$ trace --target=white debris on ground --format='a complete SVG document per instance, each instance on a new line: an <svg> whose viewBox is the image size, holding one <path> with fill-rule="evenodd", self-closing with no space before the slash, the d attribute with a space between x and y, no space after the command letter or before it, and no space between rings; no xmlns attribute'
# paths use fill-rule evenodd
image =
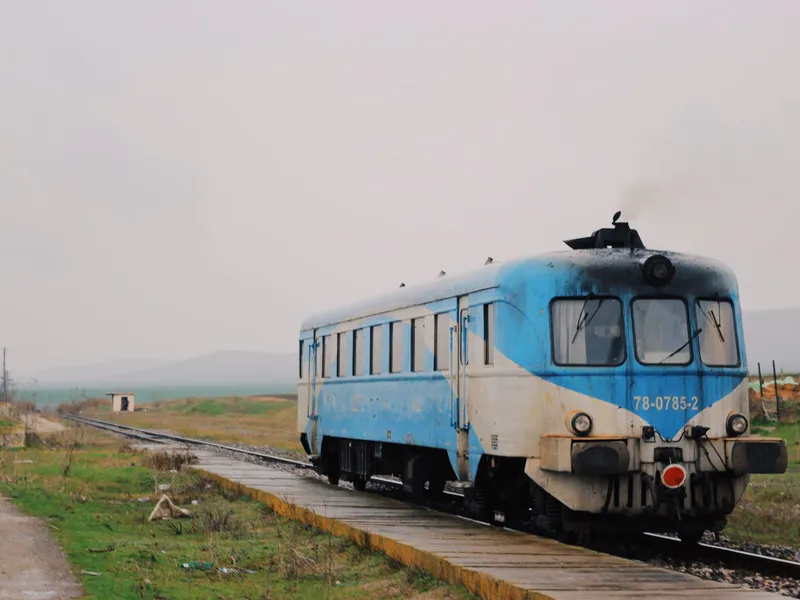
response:
<svg viewBox="0 0 800 600"><path fill-rule="evenodd" d="M176 518L186 518L190 517L190 513L185 509L178 507L171 501L167 495L162 495L148 518L148 521L165 520Z"/></svg>

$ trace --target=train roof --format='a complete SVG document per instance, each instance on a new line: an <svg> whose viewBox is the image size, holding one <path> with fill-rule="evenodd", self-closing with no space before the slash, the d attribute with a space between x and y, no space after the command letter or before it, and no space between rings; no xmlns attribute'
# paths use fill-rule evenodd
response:
<svg viewBox="0 0 800 600"><path fill-rule="evenodd" d="M412 306L429 303L444 299L463 295L481 290L490 289L498 286L500 269L509 263L491 263L479 269L452 275L446 275L434 280L415 285L401 287L385 294L339 308L314 315L304 320L301 326L302 331L321 327L357 318L375 315Z"/></svg>

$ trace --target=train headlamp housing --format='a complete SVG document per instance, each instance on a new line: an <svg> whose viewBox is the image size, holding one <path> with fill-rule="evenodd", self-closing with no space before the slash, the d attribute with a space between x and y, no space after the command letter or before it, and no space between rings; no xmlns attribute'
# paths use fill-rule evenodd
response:
<svg viewBox="0 0 800 600"><path fill-rule="evenodd" d="M669 283L673 277L675 272L675 268L672 262L666 257L662 255L652 255L642 264L643 277L649 284L659 288Z"/></svg>
<svg viewBox="0 0 800 600"><path fill-rule="evenodd" d="M728 415L726 422L726 429L729 436L738 436L743 434L747 431L748 425L748 419L743 414L733 412Z"/></svg>
<svg viewBox="0 0 800 600"><path fill-rule="evenodd" d="M569 427L577 436L587 436L591 431L593 424L591 417L586 412L580 411L575 411L568 416Z"/></svg>

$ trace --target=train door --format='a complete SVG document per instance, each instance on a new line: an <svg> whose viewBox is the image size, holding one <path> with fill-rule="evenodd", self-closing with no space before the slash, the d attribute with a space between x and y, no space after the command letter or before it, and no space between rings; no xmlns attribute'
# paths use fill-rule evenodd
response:
<svg viewBox="0 0 800 600"><path fill-rule="evenodd" d="M458 359L456 361L456 411L457 449L459 480L465 481L469 479L469 457L468 453L469 445L468 434L469 430L467 377L469 361L468 342L469 323L468 296L461 296L458 301L458 322L456 330L457 336Z"/></svg>
<svg viewBox="0 0 800 600"><path fill-rule="evenodd" d="M317 381L319 376L320 360L321 353L317 350L319 346L316 329L308 346L309 384L307 387L308 392L307 403L307 415L311 422L311 438L310 443L312 454L319 455L318 438L318 417L317 394Z"/></svg>

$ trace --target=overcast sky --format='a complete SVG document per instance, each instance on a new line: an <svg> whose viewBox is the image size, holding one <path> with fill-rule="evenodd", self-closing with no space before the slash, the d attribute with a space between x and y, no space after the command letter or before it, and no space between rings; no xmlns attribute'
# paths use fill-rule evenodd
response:
<svg viewBox="0 0 800 600"><path fill-rule="evenodd" d="M793 0L538 2L378 2L46 1L0 0L0 343L9 348L12 369L23 372L123 358L182 358L224 349L294 351L299 323L307 314L438 275L480 266L488 255L498 259L566 248L561 240L590 233L621 207L648 246L705 254L724 260L738 272L745 310L795 305L800 205L800 2Z"/></svg>

